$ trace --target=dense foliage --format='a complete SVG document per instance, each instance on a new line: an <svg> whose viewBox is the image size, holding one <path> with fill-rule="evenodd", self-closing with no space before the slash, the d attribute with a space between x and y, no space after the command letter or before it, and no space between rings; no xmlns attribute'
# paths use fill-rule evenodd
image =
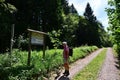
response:
<svg viewBox="0 0 120 80"><path fill-rule="evenodd" d="M60 47L60 42L65 41L67 41L69 45L74 47L77 46L86 45L84 44L91 45L96 45L100 47L103 46L109 46L108 43L107 44L109 38L105 38L109 36L107 33L104 29L103 25L97 19L93 13L93 11L89 3L87 5L85 9L84 17L79 15L76 9L72 3L72 5L68 5L68 0L35 0L37 1L31 0L16 0L18 1L12 0L1 0L0 6L1 10L0 15L0 37L0 51L4 51L9 50L11 34L11 28L12 24L15 24L15 27L14 48L18 48L27 49L28 41L28 34L27 29L30 28L35 30L42 31L47 33L51 33L51 35L49 36L47 36L46 45L50 47L48 48L53 48L54 43L56 45L54 46ZM52 32L55 32L55 34L52 34ZM53 39L57 40L55 41L55 43ZM2 38L3 36L4 38L4 39ZM55 36L58 35L60 36Z"/></svg>
<svg viewBox="0 0 120 80"><path fill-rule="evenodd" d="M22 80L34 80L39 79L37 80L42 80L44 79L40 79L44 76L48 78L50 77L49 74L50 76L49 72L52 71L56 71L57 74L59 67L62 67L63 62L62 53L62 49L58 49L55 53L55 50L54 49L50 50L47 50L46 53L45 59L42 58L42 51L32 51L31 56L31 66L27 66L26 63L27 65L28 52L24 51L21 51L17 49L18 50L14 50L12 56L11 54L11 58L8 54L9 53L4 54L0 54L0 79L3 80L19 80L17 79ZM74 56L70 57L70 62L73 62L80 58L83 58L88 55L92 52L96 50L97 49L99 49L95 46L84 46L80 47L77 47L73 49L73 55Z"/></svg>
<svg viewBox="0 0 120 80"><path fill-rule="evenodd" d="M16 11L16 8L14 7L15 6L5 2L5 0L0 0L0 51L3 51L7 49L9 45L10 41L10 37L11 23L12 25L14 20L13 15L14 11Z"/></svg>
<svg viewBox="0 0 120 80"><path fill-rule="evenodd" d="M89 3L87 3L85 10L84 15L86 19L92 22L95 22L96 21L96 17L94 15L91 7Z"/></svg>
<svg viewBox="0 0 120 80"><path fill-rule="evenodd" d="M109 0L108 4L109 4L110 7L106 9L107 13L108 13L109 23L110 27L109 28L110 32L112 35L112 40L114 44L114 47L117 52L119 56L120 59L120 35L119 37L120 33L120 0Z"/></svg>
<svg viewBox="0 0 120 80"><path fill-rule="evenodd" d="M75 32L76 38L76 42L77 46L82 45L86 45L84 44L91 45L96 45L100 47L103 46L109 46L111 45L109 40L109 36L106 31L105 31L103 26L102 23L99 22L93 13L93 11L89 3L87 3L84 14L84 17L80 16L79 21L78 27Z"/></svg>

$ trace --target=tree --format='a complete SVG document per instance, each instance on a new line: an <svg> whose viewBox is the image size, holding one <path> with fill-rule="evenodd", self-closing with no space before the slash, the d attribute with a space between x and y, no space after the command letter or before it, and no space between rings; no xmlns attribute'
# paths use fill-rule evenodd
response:
<svg viewBox="0 0 120 80"><path fill-rule="evenodd" d="M15 29L16 33L17 31L16 35L19 35L26 32L26 29L29 28L40 30L41 30L40 22L41 18L40 19L41 13L40 14L41 10L41 9L43 1L44 0L38 1L40 0L33 1L35 0L25 0L27 1L21 0L16 0L18 1L10 0L6 0L7 2L13 4L17 9L16 16L15 14L16 21L15 25L16 23L16 29L15 27L16 31Z"/></svg>
<svg viewBox="0 0 120 80"><path fill-rule="evenodd" d="M83 44L94 45L100 46L100 40L99 36L100 38L98 30L99 29L98 25L96 21L97 21L95 16L93 15L93 11L89 3L87 3L84 14L87 24L83 24L82 27L81 26L80 23L81 25L81 21L79 21L79 28L80 26L82 28L81 31L83 28L84 32L85 33L81 33L80 32L81 36L83 36L83 40L84 40Z"/></svg>
<svg viewBox="0 0 120 80"><path fill-rule="evenodd" d="M77 29L79 20L79 15L74 13L75 14L69 13L68 15L64 16L64 20L63 23L64 21L61 31L62 31L61 38L60 40L63 41L67 41L70 47L71 46L75 46L76 41L75 40L75 30Z"/></svg>
<svg viewBox="0 0 120 80"><path fill-rule="evenodd" d="M73 4L70 6L70 13L74 13L78 14L78 13L76 9Z"/></svg>
<svg viewBox="0 0 120 80"><path fill-rule="evenodd" d="M70 6L68 4L68 0L61 0L61 2L64 14L67 15L71 12L68 10L70 10Z"/></svg>
<svg viewBox="0 0 120 80"><path fill-rule="evenodd" d="M0 52L3 52L7 50L5 49L9 49L10 45L10 40L11 34L10 36L11 32L10 34L11 28L12 23L13 25L14 19L13 14L16 10L16 8L12 5L9 3L5 2L5 0L0 0Z"/></svg>
<svg viewBox="0 0 120 80"><path fill-rule="evenodd" d="M62 14L63 14L63 10L61 2L63 0L24 0L26 1L22 0L16 0L18 1L10 0L5 0L9 3L13 4L17 9L17 11L15 17L16 20L15 25L16 25L15 30L16 39L20 36L18 35L24 34L24 38L28 37L27 36L27 28L29 28L45 32L51 32L51 31L60 29L63 22L62 23L63 19Z"/></svg>
<svg viewBox="0 0 120 80"><path fill-rule="evenodd" d="M120 33L120 1L118 0L109 0L108 3L108 4L111 6L106 9L106 10L108 14L109 22L110 29L109 27L109 29L112 33L113 42L115 46L116 47L114 47L117 52L119 56L119 60L120 58L120 35L119 37Z"/></svg>
<svg viewBox="0 0 120 80"><path fill-rule="evenodd" d="M62 16L62 7L61 0L48 0L50 1L46 0L48 1L44 1L43 6L42 16L42 20L43 22L42 23L43 31L48 32L49 32L53 30L57 30L61 28L61 25L63 20L61 19L63 19Z"/></svg>
<svg viewBox="0 0 120 80"><path fill-rule="evenodd" d="M88 34L89 30L87 27L89 23L84 17L80 16L79 17L79 21L77 29L75 31L76 42L76 46L81 46L82 45L89 44L89 41L87 40L90 40L89 35L88 37L89 32Z"/></svg>
<svg viewBox="0 0 120 80"><path fill-rule="evenodd" d="M92 8L91 7L89 3L87 3L85 10L84 15L86 19L92 22L95 22L96 20L96 18L93 14Z"/></svg>
<svg viewBox="0 0 120 80"><path fill-rule="evenodd" d="M80 16L78 27L75 32L76 36L76 42L78 43L77 46L83 45L87 45L85 44L90 45L95 45L99 47L104 46L108 45L102 42L106 41L105 40L105 38L103 38L108 36L106 35L105 36L102 34L106 34L105 30L104 31L102 23L99 22L93 14L93 10L91 8L89 3L87 3L87 6L86 6L84 14L85 18L84 18Z"/></svg>
<svg viewBox="0 0 120 80"><path fill-rule="evenodd" d="M38 0L34 1L35 0L29 0L23 1L25 0L16 1L6 0L10 3L14 5L15 5L18 10L16 14L16 18L17 20L16 24L19 24L16 26L20 26L17 28L22 28L17 30L21 30L23 31L19 31L17 32L22 32L26 30L26 28L30 28L38 30L43 30L41 31L47 32L51 31L55 29L56 30L61 27L62 19L62 7L61 0L40 0L42 1Z"/></svg>

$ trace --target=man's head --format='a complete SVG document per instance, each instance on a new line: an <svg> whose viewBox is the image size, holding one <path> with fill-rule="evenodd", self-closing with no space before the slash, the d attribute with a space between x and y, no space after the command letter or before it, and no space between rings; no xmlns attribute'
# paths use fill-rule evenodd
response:
<svg viewBox="0 0 120 80"><path fill-rule="evenodd" d="M66 46L67 44L67 42L62 42L63 46Z"/></svg>

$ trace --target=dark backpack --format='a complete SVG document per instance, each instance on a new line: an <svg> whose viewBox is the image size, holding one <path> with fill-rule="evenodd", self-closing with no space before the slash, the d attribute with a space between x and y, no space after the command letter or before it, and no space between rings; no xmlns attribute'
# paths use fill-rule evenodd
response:
<svg viewBox="0 0 120 80"><path fill-rule="evenodd" d="M73 48L71 47L69 47L69 56L72 56L73 54Z"/></svg>

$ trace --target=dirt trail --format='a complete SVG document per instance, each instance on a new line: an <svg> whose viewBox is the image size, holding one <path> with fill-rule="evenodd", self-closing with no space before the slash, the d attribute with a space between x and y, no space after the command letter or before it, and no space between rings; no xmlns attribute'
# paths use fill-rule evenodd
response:
<svg viewBox="0 0 120 80"><path fill-rule="evenodd" d="M120 80L120 72L117 68L118 64L116 63L117 61L116 57L115 59L112 51L112 48L108 48L106 54L106 58L104 63L103 66L102 66L100 71L98 75L98 79L96 80ZM73 79L73 77L77 74L88 64L103 50L103 49L104 48L100 49L92 53L88 56L83 59L80 59L74 63L73 62L70 66L70 75L67 77L61 76L64 74L62 74L64 70L61 71L60 76L56 79L55 78L55 76L53 76L54 78L48 80L74 80Z"/></svg>
<svg viewBox="0 0 120 80"><path fill-rule="evenodd" d="M112 48L108 48L106 55L106 58L104 63L100 71L98 78L98 80L120 80L120 73L118 69L117 68L118 64L117 63L116 64L117 60L114 56L112 50Z"/></svg>
<svg viewBox="0 0 120 80"><path fill-rule="evenodd" d="M104 49L100 49L96 51L91 54L83 59L80 59L74 63L70 65L70 76L69 74L68 78L61 76L59 78L55 80L72 80L73 77L77 74L90 62ZM61 74L62 76L63 71L62 70Z"/></svg>
<svg viewBox="0 0 120 80"><path fill-rule="evenodd" d="M81 70L89 63L100 53L103 49L100 49L94 52L90 55L83 59L77 61L73 64L71 65L70 72L70 79L72 79L75 75L79 73L80 71Z"/></svg>

